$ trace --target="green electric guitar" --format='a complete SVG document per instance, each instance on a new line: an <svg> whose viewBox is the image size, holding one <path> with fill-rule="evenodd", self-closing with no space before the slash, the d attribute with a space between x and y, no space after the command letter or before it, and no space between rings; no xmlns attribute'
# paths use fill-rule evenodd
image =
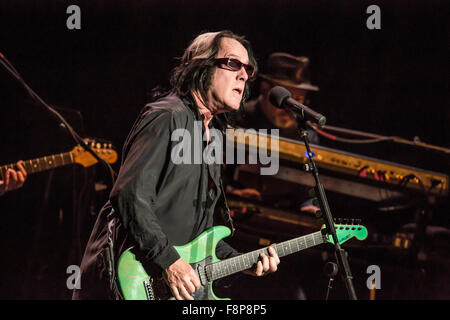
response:
<svg viewBox="0 0 450 320"><path fill-rule="evenodd" d="M267 247L221 261L215 256L215 249L218 242L231 234L230 229L224 226L216 226L207 230L190 242L182 246L176 246L175 248L181 257L192 266L197 273L201 283L201 288L192 294L195 300L228 300L217 298L212 289L213 281L250 268L256 264L262 251L268 256ZM172 297L170 290L161 274L149 276L152 272L145 269L143 265L138 261L131 246L119 257L117 272L119 283L124 299L129 300L155 300L168 299ZM333 243L333 238L323 230L273 245L279 257L281 257L328 242ZM364 240L368 233L366 227L359 225L349 225L335 224L337 237L340 244L354 237L360 240Z"/></svg>

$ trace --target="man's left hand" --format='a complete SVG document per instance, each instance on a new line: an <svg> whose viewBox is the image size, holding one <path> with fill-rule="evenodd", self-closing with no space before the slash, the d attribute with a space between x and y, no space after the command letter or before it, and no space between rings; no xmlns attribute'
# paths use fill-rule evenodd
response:
<svg viewBox="0 0 450 320"><path fill-rule="evenodd" d="M243 272L246 274L259 277L260 276L264 276L273 272L277 271L277 267L280 262L280 260L274 248L272 246L268 248L269 256L267 256L263 253L260 253L260 259L257 263L255 268L246 270Z"/></svg>

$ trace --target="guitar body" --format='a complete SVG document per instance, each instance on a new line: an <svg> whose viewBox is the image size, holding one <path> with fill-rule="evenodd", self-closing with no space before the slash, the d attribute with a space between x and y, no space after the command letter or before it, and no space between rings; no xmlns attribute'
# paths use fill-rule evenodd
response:
<svg viewBox="0 0 450 320"><path fill-rule="evenodd" d="M133 248L129 248L119 257L117 272L119 282L122 293L126 300L152 300L171 299L170 289L161 275L152 275L151 277L138 260L133 252ZM215 254L215 250L218 242L231 234L230 229L224 226L216 226L207 230L190 242L182 246L175 246L176 251L179 253L180 257L190 264L197 272L201 281L201 288L192 294L195 300L229 300L219 298L213 293L212 286L212 281L208 281L206 276L202 271L205 265L219 261Z"/></svg>
<svg viewBox="0 0 450 320"><path fill-rule="evenodd" d="M200 280L201 288L192 294L195 300L230 300L218 298L213 292L212 287L213 281L250 268L256 264L259 259L261 253L268 255L267 247L220 261L215 254L217 243L222 239L230 235L232 231L224 226L216 226L207 230L190 242L182 246L174 247L182 258L191 265L196 272ZM161 273L157 274L147 269L137 260L133 247L126 250L119 258L117 272L119 284L123 295L126 300L153 300L174 299ZM326 232L326 227L321 230L310 234L273 245L279 257L285 256L327 242L333 242L332 238ZM338 243L343 243L354 237L363 241L367 236L367 229L360 225L347 225L335 224Z"/></svg>

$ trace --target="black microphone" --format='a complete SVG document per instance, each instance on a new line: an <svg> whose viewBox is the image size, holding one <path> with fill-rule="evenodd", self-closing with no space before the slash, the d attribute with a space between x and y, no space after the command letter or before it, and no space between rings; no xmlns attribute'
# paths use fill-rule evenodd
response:
<svg viewBox="0 0 450 320"><path fill-rule="evenodd" d="M274 106L278 108L283 109L287 108L295 112L300 114L303 120L310 119L315 122L320 126L325 125L326 121L326 117L314 111L308 107L300 103L292 98L289 91L283 87L279 86L274 86L269 92L269 97L270 101Z"/></svg>

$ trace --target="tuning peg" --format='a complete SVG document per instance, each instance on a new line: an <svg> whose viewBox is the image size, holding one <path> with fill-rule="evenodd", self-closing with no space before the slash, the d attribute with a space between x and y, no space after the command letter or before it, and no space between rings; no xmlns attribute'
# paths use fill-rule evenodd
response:
<svg viewBox="0 0 450 320"><path fill-rule="evenodd" d="M322 213L321 210L317 210L315 213L316 218L321 218L322 217Z"/></svg>
<svg viewBox="0 0 450 320"><path fill-rule="evenodd" d="M308 194L311 198L316 196L316 193L315 188L311 188L308 190Z"/></svg>
<svg viewBox="0 0 450 320"><path fill-rule="evenodd" d="M315 198L312 200L312 204L317 207L319 207L319 202L317 198Z"/></svg>

